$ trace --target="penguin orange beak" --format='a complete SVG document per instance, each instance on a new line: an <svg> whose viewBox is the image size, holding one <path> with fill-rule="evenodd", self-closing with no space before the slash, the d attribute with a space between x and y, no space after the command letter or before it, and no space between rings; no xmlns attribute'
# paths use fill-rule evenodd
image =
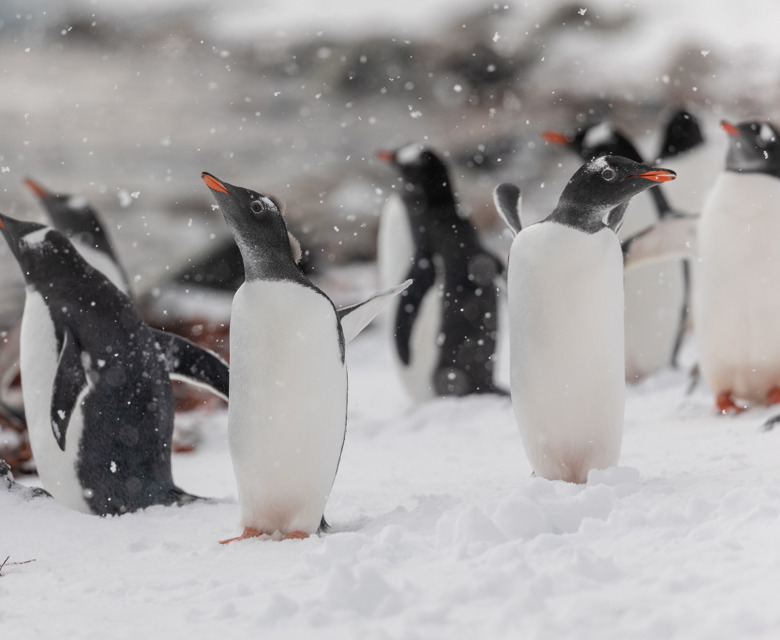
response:
<svg viewBox="0 0 780 640"><path fill-rule="evenodd" d="M735 136L739 136L741 135L739 130L736 126L725 120L722 120L720 123L721 128L730 135Z"/></svg>
<svg viewBox="0 0 780 640"><path fill-rule="evenodd" d="M230 195L229 191L225 187L220 181L210 174L203 172L201 175L202 180L203 180L207 187L215 191L224 193Z"/></svg>
<svg viewBox="0 0 780 640"><path fill-rule="evenodd" d="M549 130L545 130L541 134L545 141L553 144L564 145L569 145L572 143L572 139L568 136L562 133L554 131Z"/></svg>
<svg viewBox="0 0 780 640"><path fill-rule="evenodd" d="M676 179L676 174L674 171L662 169L655 169L640 174L636 174L630 177L635 177L642 178L661 183L670 181Z"/></svg>
<svg viewBox="0 0 780 640"><path fill-rule="evenodd" d="M50 194L44 187L30 178L25 178L24 183L35 195L41 199L47 198Z"/></svg>
<svg viewBox="0 0 780 640"><path fill-rule="evenodd" d="M394 163L395 156L394 152L386 150L380 150L375 153L377 159L383 162L390 164Z"/></svg>

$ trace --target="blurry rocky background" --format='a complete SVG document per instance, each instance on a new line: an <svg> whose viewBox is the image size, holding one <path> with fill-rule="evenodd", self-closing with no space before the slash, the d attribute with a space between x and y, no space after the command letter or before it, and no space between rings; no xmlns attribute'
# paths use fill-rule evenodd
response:
<svg viewBox="0 0 780 640"><path fill-rule="evenodd" d="M685 104L711 124L720 117L775 116L779 87L777 4L755 0L730 5L708 2L490 2L475 0L397 0L393 3L223 0L218 2L87 0L4 0L0 10L0 210L22 218L43 219L38 206L21 181L30 175L51 190L84 195L102 212L140 293L157 295L170 275L229 241L227 231L198 175L204 169L230 182L276 195L286 202L290 223L309 252L308 267L322 277L329 267L373 259L378 215L396 180L389 168L373 159L376 150L419 140L448 154L464 209L499 244L504 241L490 202L491 189L503 179L522 184L527 221L548 212L577 162L541 141L540 132L548 127L567 129L606 116L635 136L651 157L659 119L670 106ZM22 282L5 246L0 246L2 321L19 314Z"/></svg>

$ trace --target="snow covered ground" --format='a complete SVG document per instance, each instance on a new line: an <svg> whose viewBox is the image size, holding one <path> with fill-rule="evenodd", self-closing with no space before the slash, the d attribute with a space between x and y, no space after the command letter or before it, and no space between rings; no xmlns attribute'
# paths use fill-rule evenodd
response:
<svg viewBox="0 0 780 640"><path fill-rule="evenodd" d="M238 532L235 487L226 446L226 413L203 416L205 441L195 454L175 456L174 478L188 491L219 498L216 502L169 508L159 507L121 517L99 518L73 512L47 499L25 501L15 494L0 493L0 557L30 564L6 565L0 578L0 628L4 637L155 638L431 638L771 638L780 627L776 595L780 572L780 431L763 433L759 426L770 410L762 409L734 418L716 418L703 388L686 398L686 375L667 370L629 390L621 467L592 473L586 486L532 479L508 400L500 398L447 399L411 409L394 377L386 335L374 327L350 345L348 355L351 382L348 432L341 465L326 512L334 530L320 537L280 542L253 540L221 546L216 541Z"/></svg>

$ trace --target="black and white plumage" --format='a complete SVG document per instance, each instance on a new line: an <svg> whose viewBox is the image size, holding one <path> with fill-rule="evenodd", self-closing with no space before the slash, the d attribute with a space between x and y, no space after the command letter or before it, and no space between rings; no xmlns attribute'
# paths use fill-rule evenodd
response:
<svg viewBox="0 0 780 640"><path fill-rule="evenodd" d="M246 279L234 296L231 314L231 396L228 419L228 439L239 495L241 538L268 535L302 538L325 528L324 510L338 467L346 429L347 385L345 346L407 283L358 305L337 311L328 296L309 281L298 266L297 243L290 235L278 206L269 197L242 187L234 186L204 172L201 176L217 202L241 252Z"/></svg>
<svg viewBox="0 0 780 640"><path fill-rule="evenodd" d="M625 274L625 310L626 374L628 382L633 382L658 369L676 363L687 322L687 311L689 306L690 284L687 262L665 261L635 268ZM635 146L625 134L607 121L582 128L574 137L548 131L542 135L548 142L565 145L585 161L607 155L624 157L640 163L645 162ZM657 185L629 201L627 216L618 211L616 218L624 220L617 230L619 239L626 240L673 214L664 192Z"/></svg>
<svg viewBox="0 0 780 640"><path fill-rule="evenodd" d="M622 436L625 384L624 364L623 263L620 241L604 220L609 211L622 211L631 197L655 184L672 179L675 174L621 157L607 156L592 160L581 167L567 184L554 211L541 222L520 230L516 205L520 191L510 185L500 185L494 194L498 209L515 235L508 262L508 290L510 337L510 371L513 408L529 460L536 474L546 478L585 483L589 469L612 466L618 462Z"/></svg>
<svg viewBox="0 0 780 640"><path fill-rule="evenodd" d="M67 238L53 228L0 215L1 230L25 276L27 292L21 331L21 368L28 429L42 484L59 502L78 510L101 515L119 514L156 504L185 503L193 498L174 485L170 465L170 447L174 410L170 379L171 374L210 387L225 398L228 393L228 367L221 359L182 338L151 329L142 320L133 302L102 274L85 261Z"/></svg>
<svg viewBox="0 0 780 640"><path fill-rule="evenodd" d="M721 125L729 141L725 165L707 198L698 225L698 259L693 304L700 368L703 378L716 397L716 407L723 413L739 410L743 407L734 400L774 403L780 401L780 342L775 334L780 313L780 299L776 285L780 278L780 216L777 211L780 200L780 133L773 124L763 121L748 121L735 124L723 121Z"/></svg>
<svg viewBox="0 0 780 640"><path fill-rule="evenodd" d="M30 178L25 178L25 184L39 199L56 229L65 235L89 264L102 273L119 289L127 295L132 296L132 289L125 269L119 260L115 249L100 217L95 209L83 197L52 192Z"/></svg>
<svg viewBox="0 0 780 640"><path fill-rule="evenodd" d="M432 150L417 144L411 144L394 151L381 151L376 155L400 172L402 185L398 195L391 200L381 222L379 249L380 272L399 274L405 265L405 275L414 282L399 299L395 310L394 333L396 361L406 390L414 400L420 401L439 396L460 396L476 393L503 393L494 383L494 357L497 328L497 280L504 268L501 261L481 246L477 231L471 222L460 215L447 166Z"/></svg>

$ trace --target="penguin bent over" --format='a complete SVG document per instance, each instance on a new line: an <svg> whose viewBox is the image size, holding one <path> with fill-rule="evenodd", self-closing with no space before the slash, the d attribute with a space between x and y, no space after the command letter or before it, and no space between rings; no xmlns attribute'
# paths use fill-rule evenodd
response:
<svg viewBox="0 0 780 640"><path fill-rule="evenodd" d="M229 381L228 366L215 355L180 337L152 329L143 322L133 302L87 262L60 232L40 224L22 221L0 214L0 228L26 279L26 297L20 336L22 387L31 446L44 489L69 508L100 515L119 514L157 504L185 503L195 499L173 484L170 462L170 448L174 410L170 378L174 375L211 388L226 399Z"/></svg>
<svg viewBox="0 0 780 640"><path fill-rule="evenodd" d="M613 217L622 213L631 197L656 184L673 179L676 174L617 156L605 156L584 164L568 182L554 211L545 220L521 230L517 211L511 204L518 201L519 191L511 185L500 185L494 194L498 210L516 236L509 252L508 287L510 334L510 372L513 408L529 460L535 474L548 479L584 483L590 469L610 467L618 462L622 436L625 384L623 330L623 270L621 245L613 231L603 220L610 211Z"/></svg>
<svg viewBox="0 0 780 640"><path fill-rule="evenodd" d="M497 328L497 278L505 271L501 261L481 246L476 229L471 222L460 216L446 165L433 151L418 144L409 144L395 151L379 151L377 157L400 171L403 185L399 197L391 199L384 214L393 214L392 219L383 219L380 231L380 272L397 273L405 262L406 277L414 282L396 303L394 330L396 363L407 392L417 402L440 396L460 396L476 393L505 393L494 384L494 358ZM392 224L397 230L382 231Z"/></svg>
<svg viewBox="0 0 780 640"><path fill-rule="evenodd" d="M724 169L718 176L704 206L698 228L699 261L697 265L693 304L700 369L703 377L716 398L716 407L722 414L739 411L745 406L734 399L772 404L780 402L780 342L776 337L780 306L776 284L780 278L780 133L771 123L759 121L747 121L735 125L724 120L720 125L727 135L729 144Z"/></svg>
<svg viewBox="0 0 780 640"><path fill-rule="evenodd" d="M242 535L222 542L265 535L288 538L301 538L325 529L324 508L337 472L346 430L347 388L345 345L396 295L408 286L409 282L358 305L337 311L329 298L305 277L298 265L300 249L288 231L278 206L266 195L221 181L209 173L202 173L203 180L212 193L241 252L246 278L235 294L232 305L230 338L231 364L230 374L231 396L228 412L228 441L238 488Z"/></svg>

